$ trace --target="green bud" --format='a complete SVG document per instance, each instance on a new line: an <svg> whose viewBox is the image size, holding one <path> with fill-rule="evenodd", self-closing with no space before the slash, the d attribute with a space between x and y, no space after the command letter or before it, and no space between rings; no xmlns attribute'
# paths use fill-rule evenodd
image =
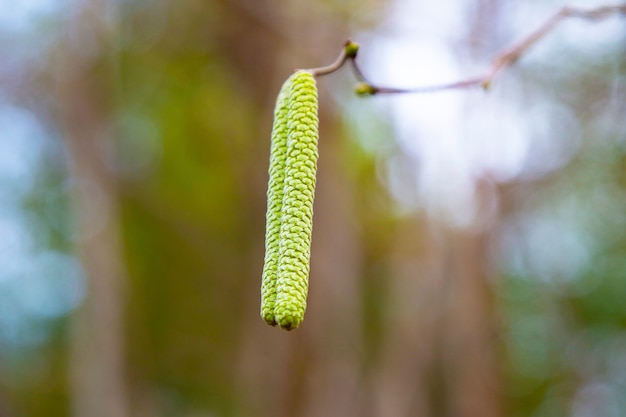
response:
<svg viewBox="0 0 626 417"><path fill-rule="evenodd" d="M377 93L377 89L371 85L365 82L360 82L355 88L355 93L359 95L373 95Z"/></svg>
<svg viewBox="0 0 626 417"><path fill-rule="evenodd" d="M356 58L359 48L359 44L351 41L348 41L345 45L344 49L345 53L346 56L350 58Z"/></svg>

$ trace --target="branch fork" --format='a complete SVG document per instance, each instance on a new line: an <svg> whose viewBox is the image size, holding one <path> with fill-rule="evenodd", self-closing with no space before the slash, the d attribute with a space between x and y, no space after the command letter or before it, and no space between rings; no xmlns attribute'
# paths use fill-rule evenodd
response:
<svg viewBox="0 0 626 417"><path fill-rule="evenodd" d="M621 15L626 16L626 4L621 5L605 6L589 9L583 9L571 7L565 7L551 17L542 25L526 37L501 52L493 59L491 68L486 75L446 84L413 88L399 88L379 86L371 82L365 77L356 60L359 48L359 44L348 40L337 58L331 65L306 70L316 77L330 74L338 70L348 62L349 63L358 82L355 88L355 92L360 95L415 93L428 93L446 90L476 87L481 87L485 90L489 89L500 72L517 62L530 48L553 30L564 20L570 18L578 18L593 21L599 21L615 15Z"/></svg>

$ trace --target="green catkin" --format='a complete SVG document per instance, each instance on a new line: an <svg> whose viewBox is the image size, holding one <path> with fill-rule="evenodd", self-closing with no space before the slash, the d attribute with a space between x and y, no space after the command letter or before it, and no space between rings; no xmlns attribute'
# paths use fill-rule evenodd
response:
<svg viewBox="0 0 626 417"><path fill-rule="evenodd" d="M274 120L271 137L269 173L269 181L267 195L266 232L265 245L266 249L262 276L261 297L261 317L269 324L274 326L277 324L275 318L276 283L277 279L279 252L279 240L281 221L281 215L285 177L285 166L287 154L287 126L289 94L295 73L285 81L279 93L274 110Z"/></svg>
<svg viewBox="0 0 626 417"><path fill-rule="evenodd" d="M316 83L312 74L306 71L298 71L293 75L288 100L287 131L287 152L280 224L278 274L276 283L275 320L280 327L287 330L296 329L301 323L305 314L308 283L314 195L318 154L318 104Z"/></svg>
<svg viewBox="0 0 626 417"><path fill-rule="evenodd" d="M289 330L297 328L303 320L307 297L314 194L318 153L318 142L317 91L315 81L311 73L302 70L295 73L283 84L276 103L271 141L266 232L266 250L261 292L261 316L269 324Z"/></svg>

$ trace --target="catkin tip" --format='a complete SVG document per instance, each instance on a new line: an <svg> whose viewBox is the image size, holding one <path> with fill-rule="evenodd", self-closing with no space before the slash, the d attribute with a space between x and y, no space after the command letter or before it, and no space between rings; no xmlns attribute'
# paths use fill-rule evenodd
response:
<svg viewBox="0 0 626 417"><path fill-rule="evenodd" d="M289 331L293 330L299 327L299 326L302 322L302 321L301 317L300 319L295 319L283 320L278 323L278 325L281 329Z"/></svg>
<svg viewBox="0 0 626 417"><path fill-rule="evenodd" d="M262 316L263 320L269 325L274 327L278 325L272 314L272 316L270 317L266 317Z"/></svg>

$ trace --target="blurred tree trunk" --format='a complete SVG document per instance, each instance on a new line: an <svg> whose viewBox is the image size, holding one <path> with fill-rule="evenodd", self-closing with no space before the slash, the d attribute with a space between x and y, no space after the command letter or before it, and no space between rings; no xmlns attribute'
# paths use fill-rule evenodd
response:
<svg viewBox="0 0 626 417"><path fill-rule="evenodd" d="M453 229L435 222L416 221L407 221L400 227L393 251L393 272L388 299L389 313L380 362L373 374L372 386L375 393L374 416L399 415L420 415L450 417L498 417L502 415L500 386L501 376L498 369L497 344L488 259L489 235Z"/></svg>
<svg viewBox="0 0 626 417"><path fill-rule="evenodd" d="M77 223L76 252L86 275L87 285L86 298L71 320L69 365L71 377L71 394L72 414L77 417L129 417L124 360L125 355L124 328L124 271L121 253L115 186L105 162L104 150L111 147L111 133L110 116L105 104L111 100L111 92L107 90L107 69L102 67L104 53L103 47L106 31L101 20L107 10L106 1L89 3L75 2L76 9L68 25L57 75L57 99L60 121L65 130L66 145L70 159L72 187L71 197Z"/></svg>
<svg viewBox="0 0 626 417"><path fill-rule="evenodd" d="M502 417L501 396L501 376L498 369L497 341L494 314L492 289L490 285L491 277L489 273L490 267L488 263L489 236L483 233L463 232L449 232L447 241L449 246L446 269L449 288L446 297L446 314L440 328L443 347L442 358L445 364L444 370L449 392L448 416L481 417Z"/></svg>

